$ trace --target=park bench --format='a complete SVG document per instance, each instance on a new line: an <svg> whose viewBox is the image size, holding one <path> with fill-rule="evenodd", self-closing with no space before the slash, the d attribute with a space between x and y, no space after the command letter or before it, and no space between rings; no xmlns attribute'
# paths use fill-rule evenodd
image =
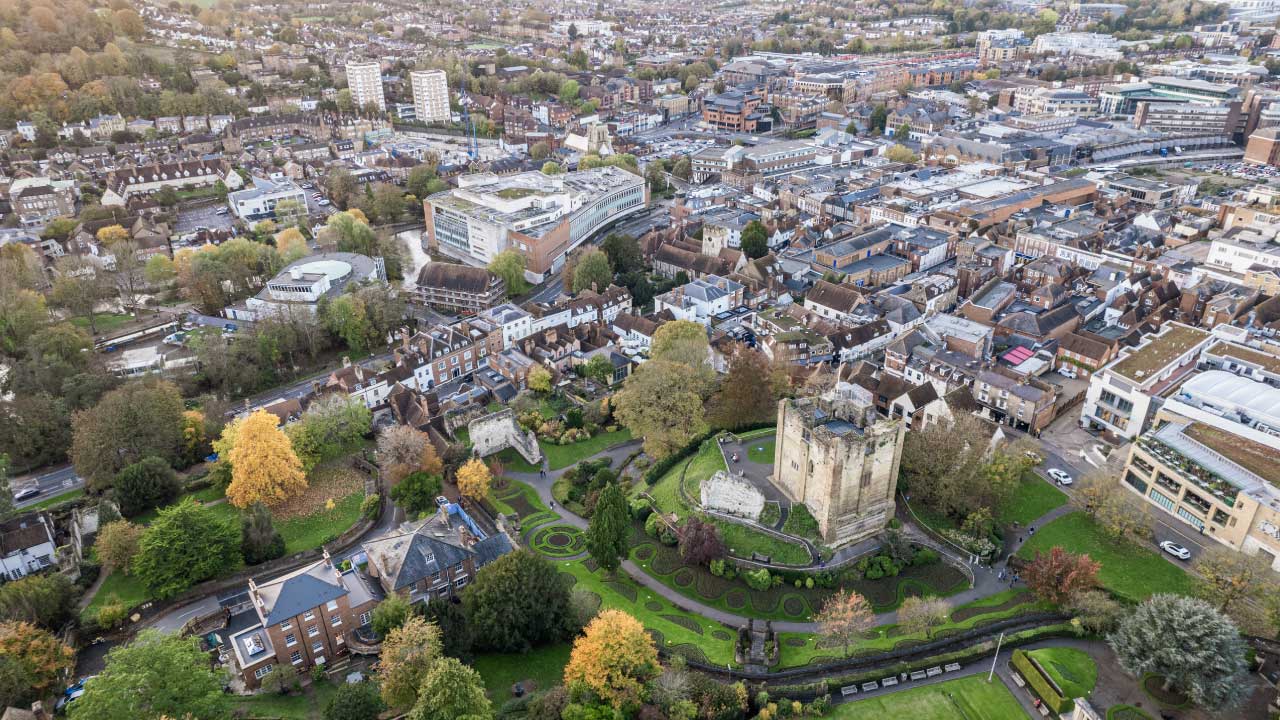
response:
<svg viewBox="0 0 1280 720"><path fill-rule="evenodd" d="M914 681L917 680L923 680L928 676L924 670L918 670L910 673L910 679Z"/></svg>
<svg viewBox="0 0 1280 720"><path fill-rule="evenodd" d="M861 688L864 692L868 692L873 691L879 688L879 685L874 681L870 681L862 684Z"/></svg>
<svg viewBox="0 0 1280 720"><path fill-rule="evenodd" d="M895 686L898 684L898 679L895 677L887 677L880 681L882 687L886 687Z"/></svg>
<svg viewBox="0 0 1280 720"><path fill-rule="evenodd" d="M935 677L939 675L944 674L942 668L937 666L933 666L935 667L928 668L926 672L928 677Z"/></svg>
<svg viewBox="0 0 1280 720"><path fill-rule="evenodd" d="M947 673L959 671L961 669L961 665L958 663L950 663L944 666L944 672L948 672Z"/></svg>
<svg viewBox="0 0 1280 720"><path fill-rule="evenodd" d="M852 695L856 694L858 690L856 685L849 685L841 688L841 694L846 697Z"/></svg>

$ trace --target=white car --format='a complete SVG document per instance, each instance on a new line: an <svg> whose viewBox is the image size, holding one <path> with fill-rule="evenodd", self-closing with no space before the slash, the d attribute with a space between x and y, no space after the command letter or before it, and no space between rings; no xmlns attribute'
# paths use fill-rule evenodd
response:
<svg viewBox="0 0 1280 720"><path fill-rule="evenodd" d="M40 488L36 485L29 485L18 489L13 492L13 497L15 501L20 501L40 495Z"/></svg>
<svg viewBox="0 0 1280 720"><path fill-rule="evenodd" d="M1181 560L1190 560L1191 556L1191 552L1186 548L1171 541L1161 541L1158 546L1165 552Z"/></svg>
<svg viewBox="0 0 1280 720"><path fill-rule="evenodd" d="M1060 485L1068 486L1072 484L1073 480L1071 476L1058 468L1048 469L1047 474L1052 478Z"/></svg>

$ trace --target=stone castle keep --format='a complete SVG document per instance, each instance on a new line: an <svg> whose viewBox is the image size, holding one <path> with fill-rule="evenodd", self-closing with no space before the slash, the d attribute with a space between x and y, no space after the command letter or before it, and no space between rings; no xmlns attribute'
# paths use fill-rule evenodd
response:
<svg viewBox="0 0 1280 720"><path fill-rule="evenodd" d="M838 546L859 541L883 529L894 514L894 497L906 427L899 419L878 418L870 392L857 385L839 383L836 388L819 397L781 400L779 404L773 482L791 501L805 504L817 521L823 543Z"/></svg>

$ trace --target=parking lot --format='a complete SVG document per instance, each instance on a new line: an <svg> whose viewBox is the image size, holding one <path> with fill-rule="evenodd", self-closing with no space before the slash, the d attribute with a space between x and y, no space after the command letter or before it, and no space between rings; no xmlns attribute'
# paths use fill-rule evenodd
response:
<svg viewBox="0 0 1280 720"><path fill-rule="evenodd" d="M174 234L179 236L197 231L203 228L208 229L230 229L233 225L233 217L229 212L220 215L216 212L220 209L226 210L227 206L223 203L213 203L190 207L179 207L174 229Z"/></svg>
<svg viewBox="0 0 1280 720"><path fill-rule="evenodd" d="M312 185L306 188L303 183L299 185L306 195L306 201L308 213L312 218L325 218L329 215L337 211L332 204L325 206L320 205L314 196L318 192L322 193L322 189L310 182L306 180L305 185Z"/></svg>

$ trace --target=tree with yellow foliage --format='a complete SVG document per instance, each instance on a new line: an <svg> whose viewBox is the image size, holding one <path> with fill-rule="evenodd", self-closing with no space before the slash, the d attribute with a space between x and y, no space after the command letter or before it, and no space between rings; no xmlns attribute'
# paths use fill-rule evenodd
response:
<svg viewBox="0 0 1280 720"><path fill-rule="evenodd" d="M465 464L457 471L456 478L459 490L462 495L473 500L479 501L485 499L488 495L492 478L491 472L485 463L478 458L473 458Z"/></svg>
<svg viewBox="0 0 1280 720"><path fill-rule="evenodd" d="M97 240L105 246L110 246L117 242L128 240L130 237L128 232L122 225L116 224L103 227L97 231L96 236Z"/></svg>
<svg viewBox="0 0 1280 720"><path fill-rule="evenodd" d="M234 434L234 444L228 456L232 466L232 478L227 490L228 500L237 507L244 508L257 501L269 506L276 505L306 489L307 483L301 462L295 453L288 437L278 426L278 418L264 410L258 410L236 423Z"/></svg>
<svg viewBox="0 0 1280 720"><path fill-rule="evenodd" d="M296 227L289 227L275 235L276 246L283 262L287 264L305 256L310 252L305 237Z"/></svg>
<svg viewBox="0 0 1280 720"><path fill-rule="evenodd" d="M618 709L639 707L644 684L659 672L657 652L651 637L637 619L623 611L610 609L602 612L584 629L584 634L575 641L564 676L567 685L581 684L603 700Z"/></svg>

